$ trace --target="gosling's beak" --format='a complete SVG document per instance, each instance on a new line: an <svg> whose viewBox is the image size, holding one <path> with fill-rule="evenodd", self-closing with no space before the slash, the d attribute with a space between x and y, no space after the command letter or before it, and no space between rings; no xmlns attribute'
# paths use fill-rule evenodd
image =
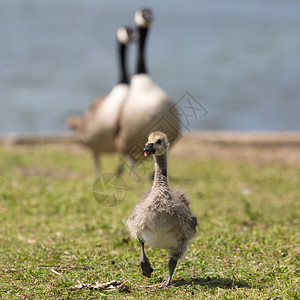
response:
<svg viewBox="0 0 300 300"><path fill-rule="evenodd" d="M143 150L144 152L144 156L146 157L151 155L155 153L155 151L156 151L154 147L154 143L151 143L147 144Z"/></svg>

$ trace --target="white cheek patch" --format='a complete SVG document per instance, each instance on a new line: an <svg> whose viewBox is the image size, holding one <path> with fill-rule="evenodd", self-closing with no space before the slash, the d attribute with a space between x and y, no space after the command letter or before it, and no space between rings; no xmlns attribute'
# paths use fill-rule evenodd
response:
<svg viewBox="0 0 300 300"><path fill-rule="evenodd" d="M123 44L127 44L129 42L129 38L128 33L126 29L127 28L122 27L117 30L117 38L119 42Z"/></svg>
<svg viewBox="0 0 300 300"><path fill-rule="evenodd" d="M137 25L141 27L144 27L146 24L145 19L144 19L141 11L138 11L135 13L134 20L136 24Z"/></svg>

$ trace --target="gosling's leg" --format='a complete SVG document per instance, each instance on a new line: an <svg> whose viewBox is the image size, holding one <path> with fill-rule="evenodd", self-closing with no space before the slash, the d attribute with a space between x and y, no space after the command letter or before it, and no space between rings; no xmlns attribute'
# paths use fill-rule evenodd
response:
<svg viewBox="0 0 300 300"><path fill-rule="evenodd" d="M153 273L153 268L151 266L150 262L145 253L144 248L144 241L143 241L139 239L140 244L141 248L141 252L140 263L143 273L143 275L150 278L151 276L152 271Z"/></svg>
<svg viewBox="0 0 300 300"><path fill-rule="evenodd" d="M178 261L176 258L170 257L169 264L169 275L167 280L166 283L161 286L161 288L168 287L171 285L171 281L173 274L174 271L177 264L177 260Z"/></svg>

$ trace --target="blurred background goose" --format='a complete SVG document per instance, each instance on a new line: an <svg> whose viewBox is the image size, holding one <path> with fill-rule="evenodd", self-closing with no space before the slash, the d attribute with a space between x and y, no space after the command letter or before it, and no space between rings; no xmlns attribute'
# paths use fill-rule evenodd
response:
<svg viewBox="0 0 300 300"><path fill-rule="evenodd" d="M108 95L100 97L84 112L83 116L77 117L70 117L67 121L68 126L75 131L78 135L82 144L90 149L93 153L96 171L100 173L100 162L99 157L101 153L110 153L115 152L115 147L114 138L118 130L118 126L121 110L129 90L129 81L127 72L126 57L126 51L129 43L136 39L136 33L131 27L120 27L117 31L118 51L118 55L120 71L120 79Z"/></svg>
<svg viewBox="0 0 300 300"><path fill-rule="evenodd" d="M153 156L155 161L155 175L152 190L144 195L133 211L127 222L127 226L133 238L139 239L141 249L141 257L140 261L142 270L144 276L150 277L153 270L144 250L144 242L155 248L168 249L170 258L169 263L169 275L167 281L163 286L169 286L171 283L172 276L178 260L183 257L187 250L190 242L196 233L197 219L192 213L189 206L189 201L179 189L170 189L168 178L168 155L169 143L166 135L161 132L154 132L149 135L148 141L144 150L144 156Z"/></svg>
<svg viewBox="0 0 300 300"><path fill-rule="evenodd" d="M120 129L116 137L116 148L122 155L126 155L130 160L133 167L136 161L142 158L142 150L147 140L149 133L158 130L162 130L168 135L171 145L179 137L180 131L180 123L177 111L171 98L158 86L153 82L147 71L145 59L145 49L148 29L152 23L153 19L152 11L149 9L143 9L136 12L134 19L139 31L139 42L136 74L132 77L129 92L124 107L121 113L120 122Z"/></svg>

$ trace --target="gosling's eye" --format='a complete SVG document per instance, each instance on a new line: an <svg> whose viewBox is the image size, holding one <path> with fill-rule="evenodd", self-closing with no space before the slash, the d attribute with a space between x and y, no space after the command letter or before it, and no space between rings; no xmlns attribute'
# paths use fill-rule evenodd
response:
<svg viewBox="0 0 300 300"><path fill-rule="evenodd" d="M161 139L158 139L160 140L156 140L158 141L155 143L160 144L161 144Z"/></svg>

